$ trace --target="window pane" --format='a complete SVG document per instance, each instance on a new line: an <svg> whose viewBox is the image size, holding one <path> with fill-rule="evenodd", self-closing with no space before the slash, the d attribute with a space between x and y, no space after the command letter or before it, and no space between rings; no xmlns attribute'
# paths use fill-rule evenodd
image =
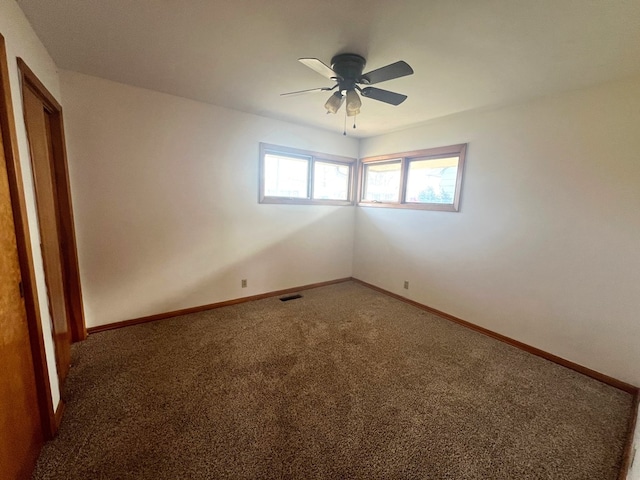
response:
<svg viewBox="0 0 640 480"><path fill-rule="evenodd" d="M308 178L309 160L307 159L266 153L264 159L264 192L265 196L296 198L308 198Z"/></svg>
<svg viewBox="0 0 640 480"><path fill-rule="evenodd" d="M314 189L313 198L321 200L348 200L349 196L349 175L350 167L346 165L316 161L314 164Z"/></svg>
<svg viewBox="0 0 640 480"><path fill-rule="evenodd" d="M413 160L409 164L405 201L412 203L427 203L450 204L454 204L455 191L459 157L444 158L421 160Z"/></svg>
<svg viewBox="0 0 640 480"><path fill-rule="evenodd" d="M373 164L365 165L364 170L364 188L362 200L368 201L391 202L398 202L399 200L401 166L400 161L396 161L389 163Z"/></svg>

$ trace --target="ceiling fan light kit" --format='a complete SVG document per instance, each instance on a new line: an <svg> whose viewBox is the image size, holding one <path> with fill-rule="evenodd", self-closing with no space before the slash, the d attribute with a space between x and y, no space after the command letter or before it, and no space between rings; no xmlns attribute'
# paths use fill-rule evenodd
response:
<svg viewBox="0 0 640 480"><path fill-rule="evenodd" d="M336 114L346 99L346 115L350 117L358 115L362 106L362 102L358 92L364 97L372 99L396 106L405 101L408 96L369 86L375 84L413 74L413 70L405 61L399 61L364 74L362 73L366 64L365 58L356 54L346 53L334 56L331 61L331 68L317 58L299 58L300 62L326 78L335 82L334 87L323 87L286 93L282 96L319 91L329 91L337 89L329 98L324 105L328 113ZM362 89L360 85L366 86Z"/></svg>

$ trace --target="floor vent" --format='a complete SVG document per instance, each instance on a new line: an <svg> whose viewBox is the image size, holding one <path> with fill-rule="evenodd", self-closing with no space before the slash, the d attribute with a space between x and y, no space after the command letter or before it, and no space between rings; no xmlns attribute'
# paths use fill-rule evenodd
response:
<svg viewBox="0 0 640 480"><path fill-rule="evenodd" d="M293 295L282 297L279 299L283 302L284 302L297 299L302 298L302 295L298 294L294 294L296 295Z"/></svg>

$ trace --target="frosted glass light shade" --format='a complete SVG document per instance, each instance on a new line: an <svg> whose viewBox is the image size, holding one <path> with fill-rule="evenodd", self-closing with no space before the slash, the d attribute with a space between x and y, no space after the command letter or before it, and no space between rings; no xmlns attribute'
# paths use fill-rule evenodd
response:
<svg viewBox="0 0 640 480"><path fill-rule="evenodd" d="M336 114L339 109L344 101L343 95L338 90L332 94L324 105L328 113Z"/></svg>
<svg viewBox="0 0 640 480"><path fill-rule="evenodd" d="M362 103L360 98L355 90L348 90L346 96L346 110L348 116L354 116L359 114Z"/></svg>

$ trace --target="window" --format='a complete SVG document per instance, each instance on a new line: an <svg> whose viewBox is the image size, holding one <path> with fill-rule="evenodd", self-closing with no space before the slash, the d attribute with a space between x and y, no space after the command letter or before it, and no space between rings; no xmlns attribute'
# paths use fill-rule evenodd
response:
<svg viewBox="0 0 640 480"><path fill-rule="evenodd" d="M353 204L353 166L357 160L349 158L260 143L260 203L267 203L349 205Z"/></svg>
<svg viewBox="0 0 640 480"><path fill-rule="evenodd" d="M266 153L264 157L264 190L265 196L276 197L299 198L307 198L308 194L309 159L304 157L297 157L280 155L273 153Z"/></svg>
<svg viewBox="0 0 640 480"><path fill-rule="evenodd" d="M466 149L466 144L452 146L362 159L359 183L360 189L358 204L364 206L421 209L450 211L458 211L460 194Z"/></svg>
<svg viewBox="0 0 640 480"><path fill-rule="evenodd" d="M382 202L397 202L399 198L401 174L401 164L400 159L392 162L386 162L372 163L365 166L363 200L367 201Z"/></svg>

